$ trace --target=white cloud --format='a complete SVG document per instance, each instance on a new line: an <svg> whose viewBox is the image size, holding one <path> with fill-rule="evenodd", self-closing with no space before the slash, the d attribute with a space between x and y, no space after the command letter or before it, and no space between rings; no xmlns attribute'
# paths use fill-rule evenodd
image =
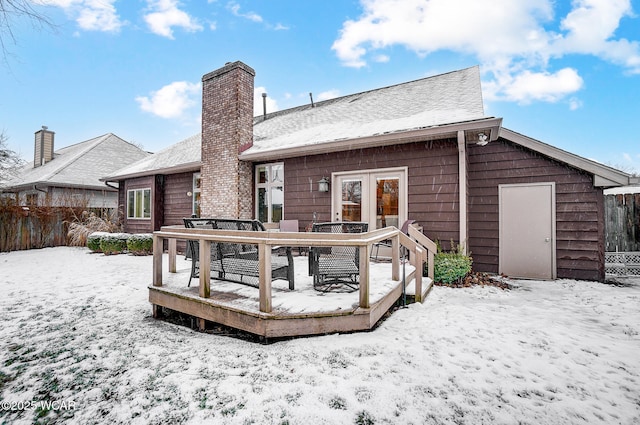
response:
<svg viewBox="0 0 640 425"><path fill-rule="evenodd" d="M570 99L569 100L569 107L571 111L576 110L582 107L583 105L582 101L576 98L572 98Z"/></svg>
<svg viewBox="0 0 640 425"><path fill-rule="evenodd" d="M317 97L317 101L320 101L327 100L339 97L341 95L339 90L335 89L330 90L319 93Z"/></svg>
<svg viewBox="0 0 640 425"><path fill-rule="evenodd" d="M450 51L476 57L489 80L484 85L489 88L488 98L522 102L539 101L556 102L569 96L582 88L583 84L578 69L554 69L554 61L568 54L590 55L622 66L631 73L640 73L640 41L614 37L622 18L632 17L631 0L573 0L569 14L557 18L554 0L360 0L364 12L359 18L345 21L332 48L344 65L359 68L371 61L391 60L388 54L380 54L380 50L400 45L422 56L438 51ZM571 108L578 106L579 102L569 102Z"/></svg>
<svg viewBox="0 0 640 425"><path fill-rule="evenodd" d="M254 92L254 116L263 115L264 111L262 93L268 93L265 87L255 87ZM279 110L276 100L268 96L267 95L266 102L266 109L267 113L274 112Z"/></svg>
<svg viewBox="0 0 640 425"><path fill-rule="evenodd" d="M624 39L613 39L622 18L633 16L630 0L576 0L573 9L561 22L561 29L566 32L551 43L551 51L558 55L573 53L593 55L625 67L634 73L640 73L640 45L638 41L631 41Z"/></svg>
<svg viewBox="0 0 640 425"><path fill-rule="evenodd" d="M485 96L490 100L494 100L501 99L525 104L536 101L556 102L568 95L581 89L583 85L583 81L575 69L569 68L565 68L554 73L544 72L533 72L525 70L513 76L508 74L500 76L495 80L487 84Z"/></svg>
<svg viewBox="0 0 640 425"><path fill-rule="evenodd" d="M251 21L259 23L263 22L263 18L258 14L254 12L240 13L240 5L234 2L230 2L227 7L231 11L233 15L247 19Z"/></svg>
<svg viewBox="0 0 640 425"><path fill-rule="evenodd" d="M163 118L180 118L190 108L196 105L197 96L200 94L201 86L199 83L191 83L184 81L179 81L168 84L156 91L151 92L150 96L139 96L135 98L142 110L153 114Z"/></svg>
<svg viewBox="0 0 640 425"><path fill-rule="evenodd" d="M85 6L81 11L77 21L81 28L88 30L107 31L112 32L120 30L122 23L117 15L116 10L112 2L103 0L90 0L84 2Z"/></svg>
<svg viewBox="0 0 640 425"><path fill-rule="evenodd" d="M372 59L376 62L381 63L385 63L390 61L390 57L388 55L382 54L378 54L380 55L377 55Z"/></svg>
<svg viewBox="0 0 640 425"><path fill-rule="evenodd" d="M117 0L41 0L41 4L48 6L54 6L64 9L67 14L73 16L81 29L89 31L118 32L125 23L120 18L114 5Z"/></svg>
<svg viewBox="0 0 640 425"><path fill-rule="evenodd" d="M179 2L176 0L148 0L150 12L144 15L144 19L151 31L155 34L169 38L174 40L173 31L173 27L179 27L189 32L203 31L203 27L197 21L184 11L179 9Z"/></svg>

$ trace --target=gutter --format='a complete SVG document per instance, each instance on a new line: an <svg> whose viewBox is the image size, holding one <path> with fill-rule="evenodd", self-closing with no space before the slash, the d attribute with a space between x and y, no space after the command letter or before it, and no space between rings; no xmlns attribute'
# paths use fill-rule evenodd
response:
<svg viewBox="0 0 640 425"><path fill-rule="evenodd" d="M195 161L171 167L167 167L136 172L125 174L103 177L98 180L105 182L118 182L116 181L140 177L144 177L161 174L173 174L198 170L201 168L202 162L200 161Z"/></svg>
<svg viewBox="0 0 640 425"><path fill-rule="evenodd" d="M34 190L47 194L48 194L48 191L43 189L39 189L37 186L37 184L34 184L33 187Z"/></svg>
<svg viewBox="0 0 640 425"><path fill-rule="evenodd" d="M403 131L397 131L351 139L320 142L308 145L251 152L251 149L239 155L239 159L245 161L261 161L328 153L373 147L386 146L446 138L456 139L459 131L481 131L489 135L488 141L494 141L498 139L502 123L502 118L486 118L483 119L444 125L435 126Z"/></svg>
<svg viewBox="0 0 640 425"><path fill-rule="evenodd" d="M613 187L630 185L633 179L637 179L624 172L577 155L521 134L503 127L500 132L500 136L510 141L549 157L587 172L593 174L593 182L595 187Z"/></svg>

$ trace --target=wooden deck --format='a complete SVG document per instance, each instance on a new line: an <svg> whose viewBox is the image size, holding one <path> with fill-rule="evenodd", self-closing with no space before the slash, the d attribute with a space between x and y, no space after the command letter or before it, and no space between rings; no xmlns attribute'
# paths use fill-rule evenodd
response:
<svg viewBox="0 0 640 425"><path fill-rule="evenodd" d="M422 302L431 288L432 278L422 278L421 273L415 273L416 266L409 264L402 266L398 255L394 254L391 262L378 263L369 260L370 246L379 240L391 239L397 252L403 244L411 251L413 260L419 271L435 249L428 239L422 241L429 249L393 228L360 234L323 235L304 233L250 232L185 229L179 226L171 226L154 233L154 284L149 287L149 299L153 307L155 317L160 316L163 307L196 317L200 328L204 328L206 321L218 323L268 338L370 330L403 294L403 270L408 294ZM175 248L177 239L194 239L206 246L207 242L229 240L258 244L261 252L261 264L264 270L270 270L271 246L310 246L355 245L360 247L360 259L361 281L359 290L351 293L324 293L314 290L312 277L308 275L308 259L304 256L294 257L295 289L290 291L285 280L270 281L261 275L259 287L213 279L206 273L201 273L199 281L195 279L189 288L190 261L176 255ZM162 253L163 239L169 240L169 253ZM207 258L200 258L201 264L208 264ZM199 250L206 256L207 248Z"/></svg>

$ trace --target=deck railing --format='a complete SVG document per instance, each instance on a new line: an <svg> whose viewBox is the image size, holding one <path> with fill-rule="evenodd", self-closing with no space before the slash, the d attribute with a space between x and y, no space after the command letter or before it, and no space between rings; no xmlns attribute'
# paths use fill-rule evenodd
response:
<svg viewBox="0 0 640 425"><path fill-rule="evenodd" d="M365 309L370 308L369 291L369 277L371 248L373 244L387 240L392 242L391 272L393 280L400 280L400 246L405 247L410 253L411 260L416 270L406 277L406 282L415 281L415 297L417 302L422 302L429 288L423 287L422 277L424 264L428 262L428 275L433 281L433 257L437 246L425 236L415 226L410 226L408 236L393 226L362 233L325 233L303 232L247 231L196 229L186 228L182 226L165 226L153 233L153 286L160 287L163 281L162 268L164 240L168 240L169 273L176 273L177 240L198 240L200 245L199 260L201 265L210 264L211 242L249 244L258 246L259 262L259 308L261 312L268 313L272 312L271 272L271 249L276 246L305 247L354 246L359 248L359 307ZM211 268L202 266L199 275L199 297L210 298Z"/></svg>

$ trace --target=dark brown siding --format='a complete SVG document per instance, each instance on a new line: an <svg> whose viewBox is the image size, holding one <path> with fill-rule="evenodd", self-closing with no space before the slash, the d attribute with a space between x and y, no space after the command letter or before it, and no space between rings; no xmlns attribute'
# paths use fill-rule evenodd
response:
<svg viewBox="0 0 640 425"><path fill-rule="evenodd" d="M136 189L150 188L152 194L154 194L155 186L155 179L152 175L148 177L144 177L126 180L121 186L123 189L123 215L124 231L128 233L149 233L153 232L153 223L151 219L127 219L127 190ZM155 201L152 196L152 205Z"/></svg>
<svg viewBox="0 0 640 425"><path fill-rule="evenodd" d="M152 224L152 228L154 231L158 230L162 227L164 220L164 213L165 197L164 193L165 177L164 175L156 175L154 178L154 185L152 189Z"/></svg>
<svg viewBox="0 0 640 425"><path fill-rule="evenodd" d="M557 276L561 278L604 280L603 237L604 232L603 221L604 215L602 190L593 187L591 175L542 156L505 140L501 139L483 147L473 146L469 148L469 246L474 262L474 268L479 271L498 272L498 239L499 233L498 184L556 182L556 242Z"/></svg>
<svg viewBox="0 0 640 425"><path fill-rule="evenodd" d="M459 197L458 192L458 159L456 140L447 141L425 142L374 148L288 159L285 160L285 210L284 215L286 219L298 219L302 229L312 222L313 212L317 212L317 221L331 221L331 197L329 193L321 193L317 191L317 181L324 176L328 177L335 172L408 166L408 218L415 220L424 227L424 233L432 239L444 241L447 246L449 240L458 240Z"/></svg>
<svg viewBox="0 0 640 425"><path fill-rule="evenodd" d="M192 197L186 194L193 191L193 172L187 173L173 174L165 176L165 186L164 195L165 199L164 210L164 220L163 225L176 225L183 224L183 218L192 216Z"/></svg>

